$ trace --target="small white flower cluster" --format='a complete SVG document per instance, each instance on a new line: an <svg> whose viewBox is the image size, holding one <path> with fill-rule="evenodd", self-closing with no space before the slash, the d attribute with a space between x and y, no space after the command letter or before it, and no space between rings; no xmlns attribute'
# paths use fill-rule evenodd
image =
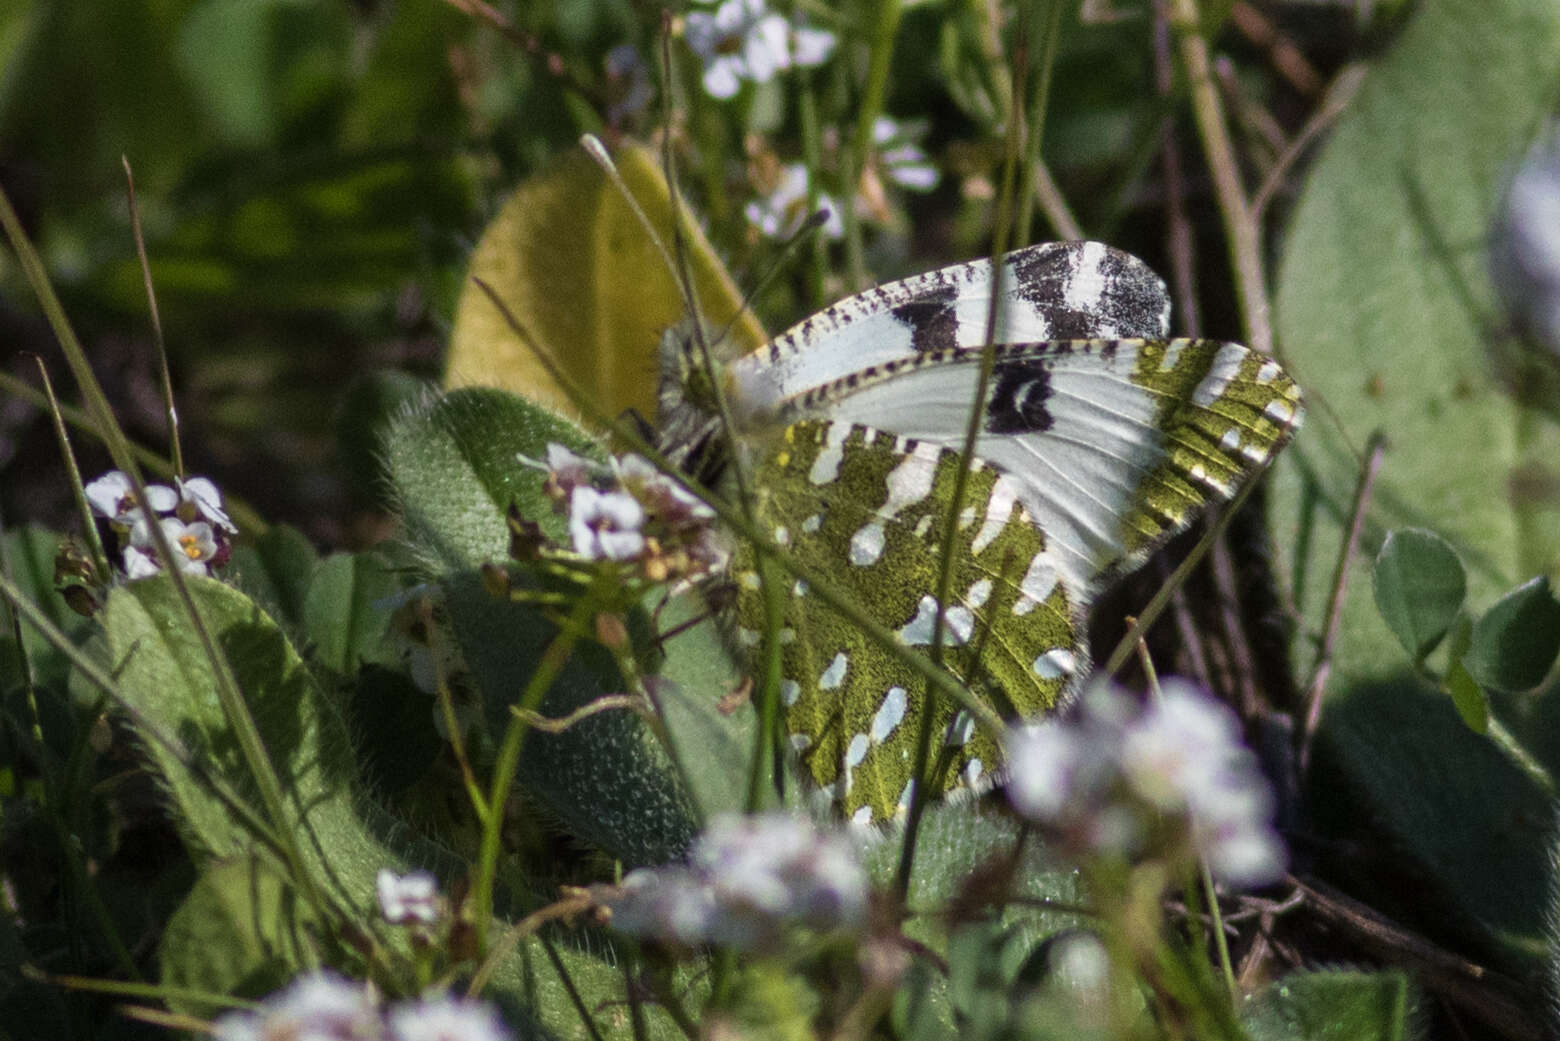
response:
<svg viewBox="0 0 1560 1041"><path fill-rule="evenodd" d="M763 236L773 239L788 238L796 233L812 212L808 205L810 178L806 165L795 163L781 168L773 189L759 198L748 202L744 208L744 216ZM844 227L838 204L827 194L820 192L817 196L818 209L828 212L821 230L827 238L836 241L844 237Z"/></svg>
<svg viewBox="0 0 1560 1041"><path fill-rule="evenodd" d="M157 484L146 485L147 503L155 517L147 518L137 504L129 477L116 469L105 474L85 486L85 496L95 512L106 519L121 541L122 565L127 578L133 580L154 575L160 570L151 527L154 519L166 537L178 568L185 573L208 574L210 568L225 563L231 551L231 540L238 530L224 510L221 493L207 477L176 478L173 487Z"/></svg>
<svg viewBox="0 0 1560 1041"><path fill-rule="evenodd" d="M376 876L376 893L381 912L386 921L395 925L432 925L438 921L443 911L436 878L427 871L413 871L400 877L388 868L382 868Z"/></svg>
<svg viewBox="0 0 1560 1041"><path fill-rule="evenodd" d="M858 931L866 924L869 882L846 837L820 831L806 820L780 811L753 816L719 815L694 844L688 865L633 871L607 903L615 929L687 948L706 943L747 951L774 950L787 926L801 926L821 932Z"/></svg>
<svg viewBox="0 0 1560 1041"><path fill-rule="evenodd" d="M485 1003L443 996L400 1003L383 1014L365 987L324 972L299 976L285 989L270 996L257 1011L238 1011L225 1014L215 1022L213 1030L216 1041L508 1041L512 1036L493 1007Z"/></svg>
<svg viewBox="0 0 1560 1041"><path fill-rule="evenodd" d="M714 511L675 480L655 469L646 459L636 455L617 456L605 465L593 462L556 443L550 443L545 462L521 456L521 462L547 472L547 491L558 509L568 515L571 545L575 553L589 560L636 564L650 581L689 577L719 568L726 558L713 530Z"/></svg>
<svg viewBox="0 0 1560 1041"><path fill-rule="evenodd" d="M1171 679L1164 684L1161 698L1144 708L1121 689L1102 684L1087 691L1075 719L1053 719L1010 731L1008 795L1016 811L1055 830L1069 850L1081 855L1106 854L1135 858L1161 848L1163 843L1197 852L1220 881L1237 886L1261 885L1280 879L1285 867L1285 850L1272 825L1273 795L1252 754L1242 743L1237 719L1227 706L1190 683Z"/></svg>
<svg viewBox="0 0 1560 1041"><path fill-rule="evenodd" d="M786 68L819 66L832 54L837 42L832 32L789 22L782 15L769 11L764 0L724 0L712 11L692 11L686 16L685 36L690 48L704 63L703 84L709 95L722 100L736 96L743 80L764 84Z"/></svg>
<svg viewBox="0 0 1560 1041"><path fill-rule="evenodd" d="M1560 125L1547 127L1516 171L1496 219L1490 241L1490 257L1493 280L1502 303L1520 333L1551 354L1560 355Z"/></svg>

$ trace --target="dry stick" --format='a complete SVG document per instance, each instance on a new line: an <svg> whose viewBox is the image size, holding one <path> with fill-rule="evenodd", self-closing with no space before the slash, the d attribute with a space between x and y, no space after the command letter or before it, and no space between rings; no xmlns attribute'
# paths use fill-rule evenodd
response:
<svg viewBox="0 0 1560 1041"><path fill-rule="evenodd" d="M1356 62L1341 69L1333 79L1319 106L1277 159L1252 198L1251 207L1253 219L1259 222L1272 199L1299 158L1312 141L1337 120L1352 101L1364 79L1368 66L1362 62Z"/></svg>
<svg viewBox="0 0 1560 1041"><path fill-rule="evenodd" d="M1215 599L1225 640L1228 659L1228 679L1234 689L1242 718L1248 720L1259 714L1259 697L1255 663L1242 612L1237 608L1241 600L1228 541L1221 539L1210 549L1209 568L1215 585Z"/></svg>
<svg viewBox="0 0 1560 1041"><path fill-rule="evenodd" d="M1079 241L1085 237L1080 224L1070 208L1044 160L1036 160L1033 170L1035 200L1060 240Z"/></svg>
<svg viewBox="0 0 1560 1041"><path fill-rule="evenodd" d="M1441 947L1385 917L1368 906L1314 879L1301 880L1292 876L1285 881L1303 891L1313 919L1346 935L1353 944L1388 964L1408 968L1429 988L1507 1038L1537 1041L1549 1036L1541 1023L1543 1005L1534 1001L1524 985Z"/></svg>
<svg viewBox="0 0 1560 1041"><path fill-rule="evenodd" d="M1322 87L1321 77L1301 51L1291 40L1278 31L1266 15L1245 0L1237 0L1230 11L1230 21L1250 42L1266 50L1273 68L1299 92L1308 96L1316 94Z"/></svg>
<svg viewBox="0 0 1560 1041"><path fill-rule="evenodd" d="M1162 118L1160 128L1167 215L1167 251L1169 255L1172 289L1183 329L1188 336L1199 337L1201 330L1200 315L1196 295L1195 266L1195 234L1184 204L1181 154L1175 132L1175 116L1168 110ZM1174 74L1166 0L1156 0L1153 38L1156 90L1160 97L1168 99L1174 91Z"/></svg>
<svg viewBox="0 0 1560 1041"><path fill-rule="evenodd" d="M538 59L547 73L581 95L598 111L603 111L605 107L601 92L594 86L583 81L568 66L562 55L548 49L537 36L515 25L508 17L482 0L444 0L448 5L493 27L531 57Z"/></svg>
<svg viewBox="0 0 1560 1041"><path fill-rule="evenodd" d="M1318 725L1323 695L1331 672L1333 648L1340 628L1341 614L1352 559L1358 543L1374 482L1384 455L1385 437L1377 430L1367 441L1366 454L1354 496L1346 538L1336 563L1317 661L1307 690L1305 715L1298 752L1298 769L1302 778L1307 773L1314 734Z"/></svg>
<svg viewBox="0 0 1560 1041"><path fill-rule="evenodd" d="M1258 101L1250 96L1237 77L1234 64L1227 56L1220 56L1213 61L1213 71L1219 87L1245 131L1266 146L1272 156L1266 160L1270 165L1287 146L1288 136L1275 117Z"/></svg>
<svg viewBox="0 0 1560 1041"><path fill-rule="evenodd" d="M1228 133L1218 91L1213 82L1207 41L1201 34L1196 0L1172 0L1170 22L1187 76L1192 105L1225 226L1242 322L1249 345L1261 354L1272 355L1274 346L1270 308L1263 269L1260 231L1241 184L1238 162Z"/></svg>

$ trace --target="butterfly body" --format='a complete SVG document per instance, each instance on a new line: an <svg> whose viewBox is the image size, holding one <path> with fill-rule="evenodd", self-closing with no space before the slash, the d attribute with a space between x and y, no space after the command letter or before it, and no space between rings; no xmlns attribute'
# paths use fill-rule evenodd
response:
<svg viewBox="0 0 1560 1041"><path fill-rule="evenodd" d="M1084 636L1087 606L1109 576L1135 566L1211 502L1226 498L1287 439L1300 417L1299 391L1277 364L1235 344L1167 338L1169 304L1163 285L1142 262L1096 242L1035 246L1000 259L953 266L861 293L812 317L721 371L736 446L752 479L756 524L789 556L862 606L905 646L925 651L933 641L942 553L952 539L951 598L943 610L944 665L1004 718L1028 718L1053 710L1075 691L1089 668ZM806 776L854 821L891 819L907 805L925 682L904 662L787 575L779 640L786 729ZM686 348L663 382L664 446L706 461L723 455L721 422L694 378L700 360ZM934 721L953 762L944 787L979 791L997 775L1001 750L951 705L939 705ZM757 649L762 640L764 604L754 549L738 539L731 561L738 645ZM953 533L946 530L988 338L994 345L980 428ZM987 332L994 292L998 306L992 337Z"/></svg>

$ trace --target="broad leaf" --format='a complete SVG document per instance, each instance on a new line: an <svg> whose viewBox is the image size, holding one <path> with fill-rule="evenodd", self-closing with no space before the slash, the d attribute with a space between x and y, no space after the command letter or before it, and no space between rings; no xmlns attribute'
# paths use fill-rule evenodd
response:
<svg viewBox="0 0 1560 1041"><path fill-rule="evenodd" d="M1474 625L1470 647L1464 661L1470 675L1483 686L1499 691L1522 692L1537 686L1547 675L1560 651L1560 602L1556 601L1546 577L1540 575L1499 599Z"/></svg>
<svg viewBox="0 0 1560 1041"><path fill-rule="evenodd" d="M1417 662L1430 653L1446 634L1461 607L1466 591L1466 577L1455 551L1434 532L1415 529L1404 529L1389 533L1377 557L1373 571L1374 590L1377 607L1409 655Z"/></svg>

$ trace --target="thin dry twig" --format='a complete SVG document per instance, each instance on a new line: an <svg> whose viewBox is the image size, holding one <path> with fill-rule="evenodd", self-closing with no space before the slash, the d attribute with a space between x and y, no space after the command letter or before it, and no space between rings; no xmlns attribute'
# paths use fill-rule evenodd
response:
<svg viewBox="0 0 1560 1041"><path fill-rule="evenodd" d="M534 729L549 733L562 733L585 718L605 711L625 709L644 713L646 707L642 698L628 694L600 696L563 717L548 717L536 712L515 706L510 710Z"/></svg>
<svg viewBox="0 0 1560 1041"><path fill-rule="evenodd" d="M1304 723L1300 735L1298 766L1302 778L1307 772L1314 735L1318 725L1323 697L1331 670L1333 649L1340 627L1342 608L1352 562L1363 527L1364 518L1384 455L1385 438L1378 430L1370 436L1355 493L1346 538L1337 560L1316 664L1307 690Z"/></svg>
<svg viewBox="0 0 1560 1041"><path fill-rule="evenodd" d="M1364 80L1367 65L1363 62L1356 62L1342 68L1332 80L1321 103L1278 157L1253 196L1251 206L1254 219L1260 221L1272 199L1299 158L1314 140L1334 123L1348 107Z"/></svg>
<svg viewBox="0 0 1560 1041"><path fill-rule="evenodd" d="M1185 334L1194 337L1201 334L1201 320L1196 296L1195 233L1186 209L1183 191L1182 155L1175 131L1175 117L1167 111L1160 124L1161 152L1165 190L1167 225L1166 234L1172 292ZM1162 98L1169 98L1174 90L1174 72L1169 23L1168 0L1156 0L1153 37L1156 91Z"/></svg>
<svg viewBox="0 0 1560 1041"><path fill-rule="evenodd" d="M1236 0L1229 13L1230 23L1253 44L1266 50L1273 68L1297 91L1308 96L1316 94L1322 87L1322 78L1298 47L1286 36L1278 30L1266 15L1246 0Z"/></svg>

